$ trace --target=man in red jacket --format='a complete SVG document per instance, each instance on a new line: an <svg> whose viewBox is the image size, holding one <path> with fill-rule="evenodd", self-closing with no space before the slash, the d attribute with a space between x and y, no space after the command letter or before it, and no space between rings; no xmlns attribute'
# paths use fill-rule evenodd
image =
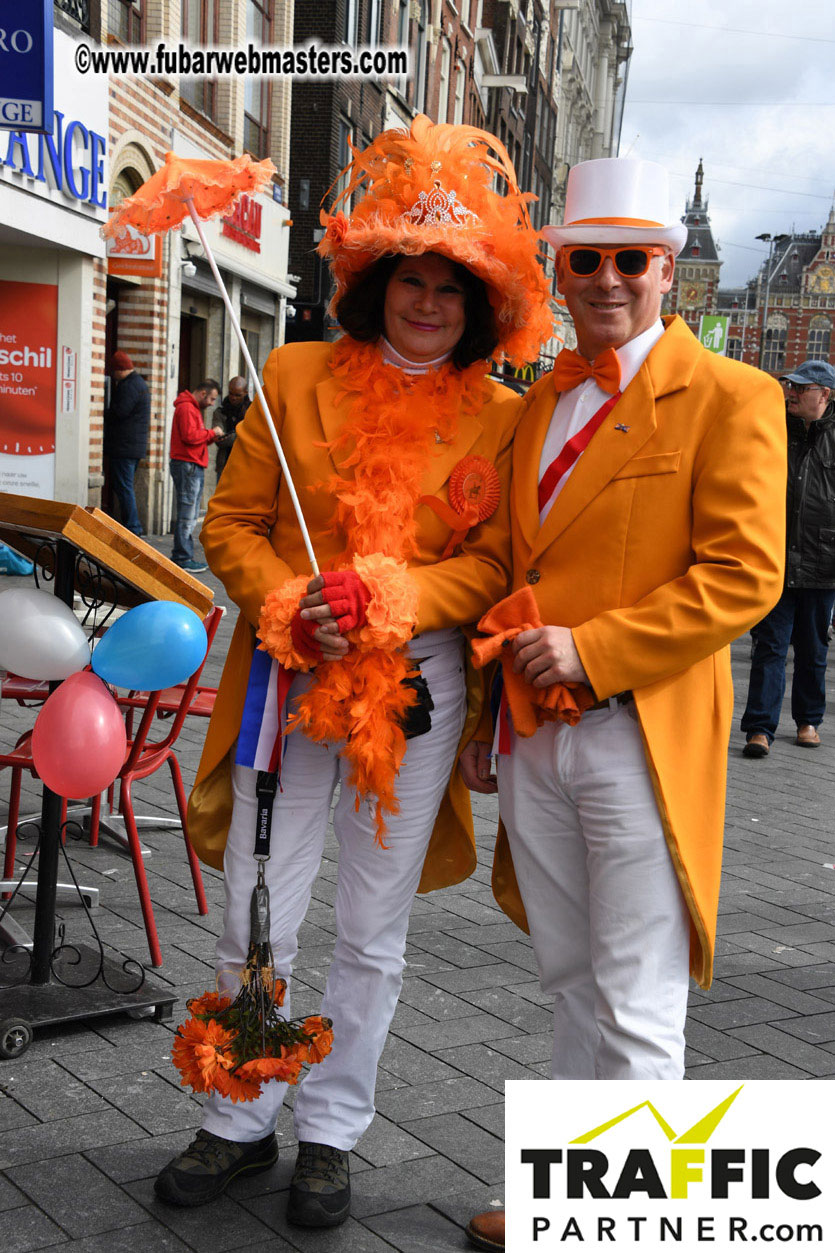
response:
<svg viewBox="0 0 835 1253"><path fill-rule="evenodd" d="M200 510L205 469L208 463L208 445L224 434L222 426L206 429L203 416L204 411L216 403L220 389L219 382L207 377L191 392L185 389L176 397L170 447L170 469L175 488L176 508L172 561L191 574L207 570L205 561L195 561L192 532Z"/></svg>

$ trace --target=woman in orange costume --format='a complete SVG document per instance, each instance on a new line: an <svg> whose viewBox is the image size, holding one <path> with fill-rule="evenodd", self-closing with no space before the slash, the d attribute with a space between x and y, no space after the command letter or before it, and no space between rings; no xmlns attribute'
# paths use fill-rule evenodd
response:
<svg viewBox="0 0 835 1253"><path fill-rule="evenodd" d="M509 456L519 408L518 397L487 377L488 359L533 360L551 328L547 288L527 210L507 154L493 137L469 127L438 125L420 116L409 131L387 131L353 157L345 190L328 216L320 252L330 260L337 287L333 309L345 333L337 343L299 343L273 352L264 370L265 393L300 496L324 577L313 580L291 504L257 403L244 420L200 536L211 567L241 609L190 805L190 836L204 860L224 870L227 912L216 955L220 982L228 987L245 959L253 883L258 773L281 762L266 873L271 894L273 946L277 972L288 978L324 845L332 797L341 783L333 819L339 854L335 904L337 937L321 1011L334 1022L334 1051L305 1078L295 1100L294 1123L300 1146L287 1217L305 1226L335 1226L349 1214L348 1153L372 1119L376 1069L400 990L408 918L414 892L460 882L475 866L469 797L453 769L459 744L470 736L479 712L478 684L466 685L463 630L505 594ZM276 1159L275 1124L286 1087L273 1081L252 1104L212 1097L196 1141L160 1174L156 1192L170 1202L192 1206L214 1198L239 1172L263 1170ZM277 736L288 714L292 731Z"/></svg>

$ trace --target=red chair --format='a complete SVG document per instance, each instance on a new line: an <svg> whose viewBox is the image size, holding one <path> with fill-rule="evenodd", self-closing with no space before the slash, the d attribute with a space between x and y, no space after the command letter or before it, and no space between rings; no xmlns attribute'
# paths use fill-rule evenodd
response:
<svg viewBox="0 0 835 1253"><path fill-rule="evenodd" d="M199 913L204 916L208 911L198 860L188 837L187 822L187 802L180 769L174 746L198 691L198 681L224 611L216 605L203 620L207 635L207 649L203 661L188 681L176 688L147 693L132 693L118 702L126 710L130 737L125 762L117 778L119 785L118 812L125 824L126 844L132 859L152 962L154 966L162 966L162 957L143 860L143 854L132 799L132 787L135 782L151 775L167 762L170 771ZM167 734L160 742L150 740L162 699L171 691L179 694L178 702L171 701L171 719ZM132 718L141 709L142 714L137 733L132 735ZM103 818L99 824L101 830L120 838L119 833L112 831ZM91 815L91 843L97 842Z"/></svg>
<svg viewBox="0 0 835 1253"><path fill-rule="evenodd" d="M171 773L180 821L149 819L151 825L179 825L182 831L199 913L204 916L208 911L198 859L188 838L186 797L181 773L174 746L198 692L198 681L224 611L223 607L214 607L203 621L207 636L207 649L201 664L187 682L175 688L150 693L133 693L118 700L126 712L129 737L125 759L116 781L120 786L118 812L125 825L125 836L111 828L106 819L100 817L100 796L93 799L90 818L91 832L90 843L96 846L100 830L115 837L130 853L136 879L152 964L162 966L162 955L154 917L132 798L132 787L136 781L148 777L166 763ZM5 870L14 865L15 833L19 804L21 773L26 768L34 774L28 733L16 747L12 756L0 757L0 766L12 765L12 789L6 847L4 878L10 877ZM171 701L171 717L164 740L154 741L150 739L162 698L170 693L178 693L178 702ZM132 725L133 716L141 710L141 720L134 736Z"/></svg>

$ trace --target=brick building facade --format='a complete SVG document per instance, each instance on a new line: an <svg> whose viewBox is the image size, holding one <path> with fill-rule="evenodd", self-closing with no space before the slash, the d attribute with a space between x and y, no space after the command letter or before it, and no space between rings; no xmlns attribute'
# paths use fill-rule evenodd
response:
<svg viewBox="0 0 835 1253"><path fill-rule="evenodd" d="M808 358L832 361L834 356L833 329L835 325L835 209L834 205L821 232L791 233L780 235L769 241L770 252L755 278L741 289L720 291L717 311L730 316L728 354L756 365L775 375L791 371Z"/></svg>
<svg viewBox="0 0 835 1253"><path fill-rule="evenodd" d="M247 150L258 158L270 157L277 168L272 193L249 202L244 230L229 231L215 218L205 228L256 367L260 370L271 348L282 341L287 301L296 294L287 276L290 216L285 204L289 170L290 81L223 78L216 81L90 74L82 78L73 67L77 42L116 48L165 41L170 49L182 39L192 44L242 47L249 40L289 47L293 42L293 0L55 0L56 126L74 125L74 160L89 160L84 179L37 159L49 147L42 138L11 135L0 147L0 257L8 279L26 285L30 300L44 286L54 288L58 311L54 358L72 362L70 387L54 372L51 392L56 395L54 469L37 474L20 460L6 478L21 490L85 504L109 503L102 451L103 416L109 394L108 359L116 347L128 353L150 386L152 410L149 450L137 473L137 504L145 528L159 533L168 530L173 492L167 463L174 398L178 391L212 374L225 386L231 375L246 372L226 313L191 223L160 238L136 261L137 240L106 248L97 231L111 207L133 192L162 164L167 150L186 157L229 158ZM214 489L214 460L211 456L205 492Z"/></svg>

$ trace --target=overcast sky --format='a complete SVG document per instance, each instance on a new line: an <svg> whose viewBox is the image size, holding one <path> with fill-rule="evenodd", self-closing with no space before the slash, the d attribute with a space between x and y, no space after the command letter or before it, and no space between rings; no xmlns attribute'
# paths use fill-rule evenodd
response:
<svg viewBox="0 0 835 1253"><path fill-rule="evenodd" d="M703 158L710 217L722 261L721 286L740 285L756 271L767 246L755 240L758 233L819 230L828 217L835 191L835 0L709 0L631 0L634 51L629 71L627 98L619 154L659 161L671 172L671 199L676 218L683 214L685 197L692 194L696 164Z"/></svg>

